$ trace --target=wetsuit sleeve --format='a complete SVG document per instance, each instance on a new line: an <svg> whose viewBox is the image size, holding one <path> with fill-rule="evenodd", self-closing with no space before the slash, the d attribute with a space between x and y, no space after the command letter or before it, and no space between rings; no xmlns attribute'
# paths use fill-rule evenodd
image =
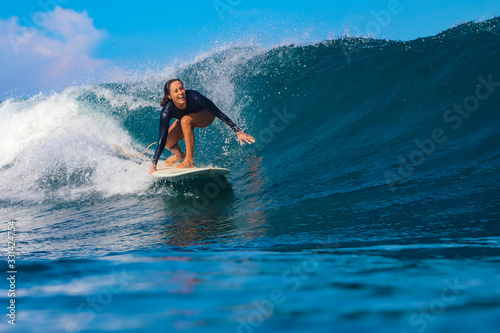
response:
<svg viewBox="0 0 500 333"><path fill-rule="evenodd" d="M235 132L239 132L242 130L226 115L209 99L198 92L193 90L193 94L198 104L208 111L221 120L227 125Z"/></svg>
<svg viewBox="0 0 500 333"><path fill-rule="evenodd" d="M157 164L158 161L164 150L167 140L170 121L172 117L170 109L167 104L162 111L160 117L159 134L158 145L155 152L153 160L153 164Z"/></svg>

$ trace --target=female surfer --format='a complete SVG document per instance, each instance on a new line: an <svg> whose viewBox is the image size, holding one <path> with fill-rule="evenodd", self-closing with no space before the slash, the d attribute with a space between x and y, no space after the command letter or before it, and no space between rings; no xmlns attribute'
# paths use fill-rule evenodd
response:
<svg viewBox="0 0 500 333"><path fill-rule="evenodd" d="M153 163L150 174L157 170L157 163L165 147L175 154L167 159L165 165L170 166L185 159L174 168L188 168L194 166L193 156L194 148L194 129L198 127L202 128L206 127L212 123L216 117L220 119L226 124L231 127L236 134L240 144L256 142L253 137L245 133L223 113L217 107L213 102L198 92L193 90L185 90L183 82L179 79L173 79L166 82L164 89L164 96L160 104L163 107L160 118L159 135L158 145L153 159ZM179 147L178 142L185 138L186 150L186 155ZM175 122L170 127L170 119L176 118Z"/></svg>

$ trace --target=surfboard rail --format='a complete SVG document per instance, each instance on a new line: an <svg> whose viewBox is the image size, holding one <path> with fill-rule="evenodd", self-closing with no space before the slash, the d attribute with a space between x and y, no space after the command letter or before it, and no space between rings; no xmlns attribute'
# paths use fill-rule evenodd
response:
<svg viewBox="0 0 500 333"><path fill-rule="evenodd" d="M161 166L151 175L154 177L174 180L179 179L193 178L204 177L213 177L225 175L231 171L229 169L217 167L205 167L179 168Z"/></svg>

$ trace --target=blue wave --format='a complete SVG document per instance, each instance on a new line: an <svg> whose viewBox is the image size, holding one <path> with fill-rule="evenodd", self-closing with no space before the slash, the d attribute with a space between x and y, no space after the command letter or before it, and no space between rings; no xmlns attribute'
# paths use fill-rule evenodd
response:
<svg viewBox="0 0 500 333"><path fill-rule="evenodd" d="M138 152L149 143L156 141L163 82L173 76L182 78L188 88L198 90L212 99L232 118L257 139L256 146L239 147L230 130L220 123L198 132L196 158L198 164L231 166L237 174L247 169L244 159L260 157L256 170L266 177L268 186L294 202L295 192L306 198L368 189L378 195L424 186L455 191L457 185L464 194L483 191L499 179L498 108L500 98L499 17L484 22L464 24L431 37L405 42L350 37L309 45L288 45L266 50L250 47L224 49L190 64L179 67L169 75L137 82L71 88L57 96L35 97L26 101L7 101L2 104L3 112L13 117L5 136L15 137L20 127L25 126L36 108L44 110L50 119L68 118L58 128L47 122L40 136L50 138L60 129L60 140L51 144L37 142L38 149L27 151L14 145L2 162L0 175L9 183L0 199L14 202L66 198L79 198L94 194L130 194L148 192L152 184L143 178L131 188L109 190L109 185L131 178L130 172L113 179L96 176L114 170L124 157L110 148L114 144L123 145L127 151ZM35 159L42 161L30 182L26 183L17 168ZM62 157L44 158L55 150L68 152ZM144 171L128 164L134 176ZM15 185L25 190L16 195L11 192ZM114 160L110 165L103 165L102 156ZM22 121L12 116L17 113L27 116ZM146 163L150 155L139 161ZM74 133L78 124L81 133Z"/></svg>

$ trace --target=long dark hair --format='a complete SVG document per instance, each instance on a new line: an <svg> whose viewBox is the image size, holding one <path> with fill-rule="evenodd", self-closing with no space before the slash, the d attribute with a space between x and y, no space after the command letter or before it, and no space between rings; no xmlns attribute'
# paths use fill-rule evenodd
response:
<svg viewBox="0 0 500 333"><path fill-rule="evenodd" d="M184 86L184 83L179 79L177 77L166 82L165 86L164 87L164 96L160 104L163 108L170 100L168 97L169 94L170 96L170 87L173 82L178 81Z"/></svg>

